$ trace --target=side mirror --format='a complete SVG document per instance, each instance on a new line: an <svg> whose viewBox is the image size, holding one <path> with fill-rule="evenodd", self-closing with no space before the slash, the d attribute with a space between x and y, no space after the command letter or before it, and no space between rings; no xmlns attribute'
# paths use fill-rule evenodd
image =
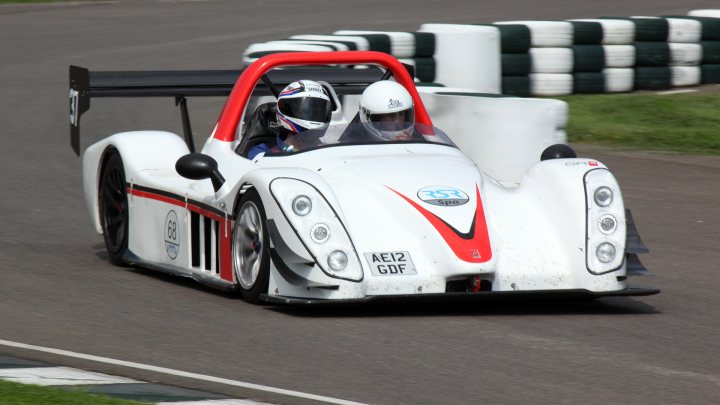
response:
<svg viewBox="0 0 720 405"><path fill-rule="evenodd" d="M216 192L220 189L225 182L225 180L218 170L218 163L211 157L201 153L192 153L183 156L177 160L175 167L177 173L186 178L194 180L211 179L213 187Z"/></svg>
<svg viewBox="0 0 720 405"><path fill-rule="evenodd" d="M569 145L563 144L555 144L548 147L542 152L541 157L541 161L552 159L565 158L577 158L577 154Z"/></svg>

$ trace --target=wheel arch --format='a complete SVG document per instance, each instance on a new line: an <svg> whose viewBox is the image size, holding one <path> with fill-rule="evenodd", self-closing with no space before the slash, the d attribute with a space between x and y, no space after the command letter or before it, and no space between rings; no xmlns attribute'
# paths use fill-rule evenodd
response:
<svg viewBox="0 0 720 405"><path fill-rule="evenodd" d="M115 134L96 143L87 148L83 155L83 184L86 204L91 216L92 223L97 233L102 234L98 200L98 186L106 163L111 151L118 153L122 159L126 180L131 182L138 172L143 170L173 167L178 158L190 152L186 144L179 136L173 133L161 131L134 131Z"/></svg>

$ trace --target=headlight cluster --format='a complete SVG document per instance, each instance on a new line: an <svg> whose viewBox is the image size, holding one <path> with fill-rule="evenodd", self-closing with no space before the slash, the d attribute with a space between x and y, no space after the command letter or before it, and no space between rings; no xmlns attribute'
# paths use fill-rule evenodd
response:
<svg viewBox="0 0 720 405"><path fill-rule="evenodd" d="M587 201L587 232L586 261L588 270L594 274L603 274L620 268L623 262L626 236L625 213L622 199L618 185L612 174L606 169L595 169L585 174L585 186Z"/></svg>
<svg viewBox="0 0 720 405"><path fill-rule="evenodd" d="M362 280L363 276L362 268L358 256L347 232L334 210L320 192L311 185L301 180L286 178L280 178L272 181L270 188L272 195L302 242L316 261L319 267L328 275L335 278L357 281Z"/></svg>

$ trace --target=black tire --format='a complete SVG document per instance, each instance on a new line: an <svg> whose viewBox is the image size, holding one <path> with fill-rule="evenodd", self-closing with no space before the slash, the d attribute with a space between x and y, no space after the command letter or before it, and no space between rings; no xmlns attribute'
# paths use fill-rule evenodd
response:
<svg viewBox="0 0 720 405"><path fill-rule="evenodd" d="M237 280L243 300L249 303L258 304L260 300L260 295L268 292L269 278L269 240L266 215L260 196L255 189L249 189L242 197L235 211L235 221L232 234L232 259L233 271Z"/></svg>
<svg viewBox="0 0 720 405"><path fill-rule="evenodd" d="M103 235L110 262L117 265L127 265L123 259L128 249L129 222L128 209L128 200L124 168L121 157L117 151L111 149L106 157L101 176L98 192L99 212Z"/></svg>

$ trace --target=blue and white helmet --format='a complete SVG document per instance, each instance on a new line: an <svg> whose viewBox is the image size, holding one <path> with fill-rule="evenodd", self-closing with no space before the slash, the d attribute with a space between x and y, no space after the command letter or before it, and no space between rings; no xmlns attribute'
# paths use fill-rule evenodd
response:
<svg viewBox="0 0 720 405"><path fill-rule="evenodd" d="M299 133L311 129L317 129L328 125L330 121L332 111L330 99L326 90L317 82L310 80L302 80L291 83L282 90L278 98L276 114L278 125L292 133Z"/></svg>

